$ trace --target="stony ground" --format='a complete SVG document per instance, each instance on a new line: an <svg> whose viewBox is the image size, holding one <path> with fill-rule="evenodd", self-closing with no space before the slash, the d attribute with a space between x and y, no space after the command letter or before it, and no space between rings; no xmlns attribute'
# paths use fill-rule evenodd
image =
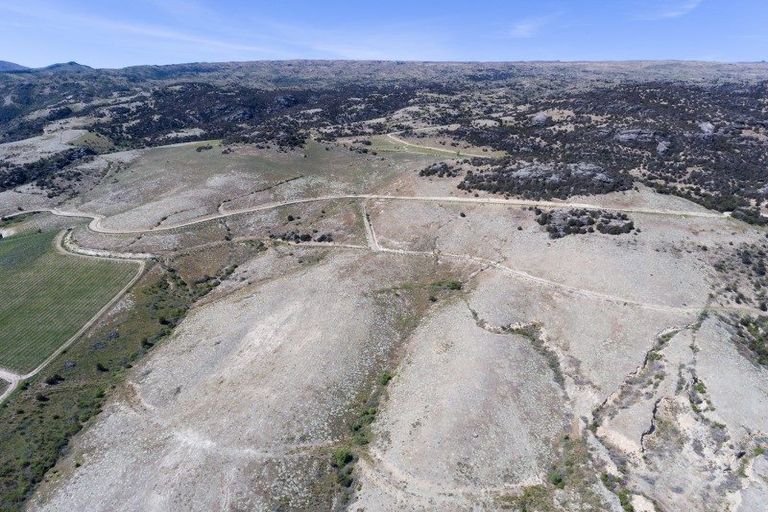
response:
<svg viewBox="0 0 768 512"><path fill-rule="evenodd" d="M726 251L765 240L765 230L708 211L690 202L643 188L600 196L574 197L567 202L625 211L637 230L616 235L595 232L552 239L538 222L534 207L479 194L476 202L457 203L446 199L476 197L456 189L457 178L421 178L417 172L442 157L417 148L410 153L393 150L384 158L349 151L343 143L305 159L302 153L275 153L244 145L226 156L181 145L108 157L103 179L76 198L50 200L27 190L0 194L4 214L40 207L105 216L98 224L110 234L78 226L70 239L73 246L106 254L134 252L162 261L228 250L237 244L264 243L265 250L241 266L193 310L172 335L128 375L97 419L77 435L29 504L30 510L486 510L758 510L768 497L768 425L763 412L768 401L768 371L733 337L739 316L760 314L756 302L740 302L722 291L728 278L714 266ZM2 225L4 235L45 226L66 226L69 218L40 214ZM332 234L332 242L288 243L271 234ZM282 201L337 195L349 197L280 205ZM410 144L434 144L439 139L410 137ZM177 180L180 165L190 167L186 180Z"/></svg>

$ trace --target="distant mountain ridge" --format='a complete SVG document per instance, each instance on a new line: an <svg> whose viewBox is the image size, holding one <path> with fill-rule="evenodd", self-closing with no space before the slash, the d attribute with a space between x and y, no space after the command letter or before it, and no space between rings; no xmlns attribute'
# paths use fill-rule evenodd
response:
<svg viewBox="0 0 768 512"><path fill-rule="evenodd" d="M31 69L12 62L4 61L0 61L0 72L4 72L23 71Z"/></svg>
<svg viewBox="0 0 768 512"><path fill-rule="evenodd" d="M40 68L31 68L7 61L0 61L0 72L17 73L42 72L79 72L94 71L94 68L73 61L62 63L57 63Z"/></svg>
<svg viewBox="0 0 768 512"><path fill-rule="evenodd" d="M0 73L33 76L64 74L95 76L114 81L173 80L187 78L212 80L222 83L247 82L265 88L315 86L321 83L327 86L341 82L367 84L373 80L379 83L424 83L454 78L473 82L514 80L522 76L536 76L559 80L576 72L581 79L602 80L609 76L611 80L627 81L650 80L681 80L708 83L714 80L765 80L768 75L768 62L737 63L692 61L626 61L588 62L530 61L490 62L431 62L328 60L263 60L232 62L197 62L162 65L139 65L120 68L95 68L72 61L36 68L31 68L0 60Z"/></svg>
<svg viewBox="0 0 768 512"><path fill-rule="evenodd" d="M38 69L41 71L64 71L68 72L87 71L91 71L95 69L86 65L80 64L74 61L70 61L65 63L57 63Z"/></svg>

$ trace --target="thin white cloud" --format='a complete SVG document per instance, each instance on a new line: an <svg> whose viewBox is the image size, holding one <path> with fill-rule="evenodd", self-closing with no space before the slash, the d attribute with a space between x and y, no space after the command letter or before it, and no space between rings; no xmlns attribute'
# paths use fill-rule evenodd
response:
<svg viewBox="0 0 768 512"><path fill-rule="evenodd" d="M324 58L389 60L390 59L413 60L448 59L451 53L446 46L445 34L431 30L423 23L408 22L395 24L382 24L364 29L352 26L331 30L305 25L263 20L258 20L261 32L267 39L304 56Z"/></svg>
<svg viewBox="0 0 768 512"><path fill-rule="evenodd" d="M382 25L366 30L351 26L341 30L329 30L311 26L270 21L264 18L245 20L218 20L210 26L227 26L226 33L203 29L197 23L197 29L190 28L187 23L161 24L99 16L83 12L65 12L49 8L43 9L33 0L26 6L9 5L0 0L0 26L3 11L16 15L15 19L23 19L61 31L78 31L85 30L119 36L124 47L153 47L162 53L223 60L279 59L302 58L387 59L421 60L425 58L442 59L449 57L440 33L428 32L421 23L410 23ZM178 6L189 2L191 6L202 5L192 0L173 0ZM154 5L160 0L142 0L145 4ZM205 19L216 19L216 13L207 13Z"/></svg>
<svg viewBox="0 0 768 512"><path fill-rule="evenodd" d="M648 8L646 12L639 17L642 19L648 20L671 19L678 18L686 15L692 12L702 4L703 0L662 0L655 2L650 2L650 5L645 4Z"/></svg>
<svg viewBox="0 0 768 512"><path fill-rule="evenodd" d="M194 49L200 52L213 53L231 51L253 56L284 56L283 52L270 45L259 45L243 42L233 41L215 36L199 35L159 25L153 25L134 22L124 22L96 16L59 12L47 9L22 8L0 3L0 11L4 11L45 22L58 29L77 30L81 29L96 30L132 36L140 36L151 40L194 45Z"/></svg>
<svg viewBox="0 0 768 512"><path fill-rule="evenodd" d="M545 22L540 18L528 18L517 22L509 29L509 37L520 38L526 38L531 37L537 33L541 29Z"/></svg>
<svg viewBox="0 0 768 512"><path fill-rule="evenodd" d="M232 50L266 54L274 53L275 48L240 43L198 36L160 26L116 22L100 18L84 18L92 26L98 26L102 29L143 36L175 42L195 44L210 49Z"/></svg>
<svg viewBox="0 0 768 512"><path fill-rule="evenodd" d="M517 21L511 26L506 35L512 38L530 38L535 36L541 32L548 25L561 15L561 13L555 13L544 16L534 16L521 19Z"/></svg>
<svg viewBox="0 0 768 512"><path fill-rule="evenodd" d="M664 10L660 13L660 17L665 18L674 18L678 17L683 16L691 12L699 6L702 2L702 0L687 0L677 5L673 5Z"/></svg>

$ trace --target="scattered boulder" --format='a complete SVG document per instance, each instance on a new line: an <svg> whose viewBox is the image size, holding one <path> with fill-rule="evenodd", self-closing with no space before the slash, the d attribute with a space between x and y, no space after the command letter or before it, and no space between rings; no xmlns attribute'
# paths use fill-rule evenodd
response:
<svg viewBox="0 0 768 512"><path fill-rule="evenodd" d="M539 126L545 125L550 122L551 118L546 112L538 112L531 117L531 122L535 125L541 125Z"/></svg>
<svg viewBox="0 0 768 512"><path fill-rule="evenodd" d="M618 131L614 136L614 139L619 142L624 143L636 142L645 143L653 142L655 139L655 131L644 129L626 129Z"/></svg>
<svg viewBox="0 0 768 512"><path fill-rule="evenodd" d="M711 135L715 132L715 127L713 123L709 122L700 122L698 125L700 129L704 135Z"/></svg>

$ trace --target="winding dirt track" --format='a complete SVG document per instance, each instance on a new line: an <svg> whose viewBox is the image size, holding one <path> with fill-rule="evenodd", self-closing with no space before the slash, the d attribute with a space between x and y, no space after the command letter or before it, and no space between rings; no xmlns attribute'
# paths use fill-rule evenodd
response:
<svg viewBox="0 0 768 512"><path fill-rule="evenodd" d="M386 136L395 142L406 146L449 154L456 157L470 157L488 159L493 158L493 156L463 152L460 150L452 150L415 144L404 140L396 136L396 134L390 133Z"/></svg>
<svg viewBox="0 0 768 512"><path fill-rule="evenodd" d="M252 213L287 206L316 202L350 199L363 199L470 204L488 204L527 207L554 208L578 208L590 210L601 210L616 211L628 213L662 215L670 216L724 219L731 218L724 214L702 211L669 210L646 208L622 208L603 206L585 203L576 203L549 201L538 201L518 199L509 199L490 197L482 198L446 196L401 196L370 194L349 194L345 195L333 195L304 198L269 203L247 208L228 210L195 218L181 223L159 226L147 229L121 229L109 228L102 225L105 218L103 215L78 211L69 211L58 209L38 209L19 212L4 216L7 218L30 213L46 212L61 216L88 218L92 219L88 226L91 231L108 234L142 234L176 229L240 214Z"/></svg>
<svg viewBox="0 0 768 512"><path fill-rule="evenodd" d="M31 378L38 373L72 344L104 315L139 279L145 271L146 264L144 260L115 257L108 255L97 256L69 250L71 246L65 243L65 238L69 236L69 232L65 230L58 234L54 241L54 247L57 252L63 255L84 258L129 262L137 264L138 268L134 277L108 302L75 333L33 370L25 374L18 374L8 370L0 368L0 377L10 384L0 396L0 404L12 393L21 381Z"/></svg>
<svg viewBox="0 0 768 512"><path fill-rule="evenodd" d="M537 276L524 271L507 266L498 261L477 256L444 252L432 252L388 248L381 246L363 206L363 219L368 243L371 251L405 255L440 257L476 262L487 268L495 268L510 275L545 286L557 288L566 292L598 300L615 303L621 305L639 307L645 309L664 312L697 312L703 310L705 306L670 306L643 302L576 287ZM739 305L735 306L706 306L708 310L755 311L757 310L749 306Z"/></svg>
<svg viewBox="0 0 768 512"><path fill-rule="evenodd" d="M652 310L668 312L682 312L701 311L706 306L672 306L642 302L567 285L512 268L494 260L469 255L406 250L381 247L365 210L365 200L415 201L445 203L491 204L526 207L556 208L565 207L684 217L728 219L729 217L719 213L638 208L614 208L582 203L572 203L513 199L460 197L396 196L372 194L348 194L296 199L270 203L248 208L224 211L196 218L182 223L139 230L106 228L101 224L105 217L99 214L55 209L41 209L21 211L4 216L8 218L31 213L47 212L58 216L88 218L92 219L88 226L91 231L108 234L139 234L176 229L231 216L305 203L349 199L362 200L362 214L368 246L327 243L304 243L300 245L309 247L369 250L373 252L430 257L438 256L475 262L485 266L495 268L515 277L594 299ZM0 378L11 383L0 397L0 403L14 390L20 381L34 376L86 331L130 289L144 272L147 260L155 256L150 254L122 253L75 247L69 238L69 233L65 231L57 236L55 243L56 250L63 254L90 258L129 261L139 264L138 272L132 280L69 339L34 370L23 376L0 368ZM708 306L709 310L746 311L757 311L749 306Z"/></svg>

